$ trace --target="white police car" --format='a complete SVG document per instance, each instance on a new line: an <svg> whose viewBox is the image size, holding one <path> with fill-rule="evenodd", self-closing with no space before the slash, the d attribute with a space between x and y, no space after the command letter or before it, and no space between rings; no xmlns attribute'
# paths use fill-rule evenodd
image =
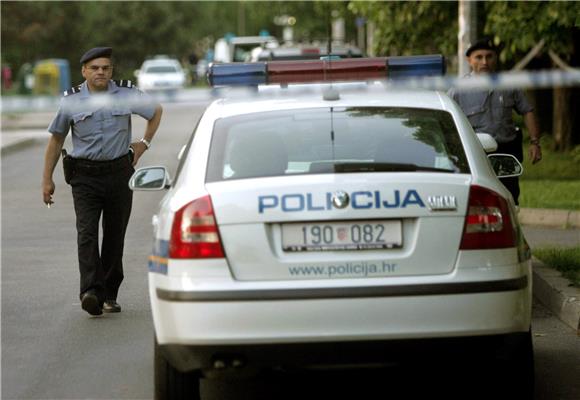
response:
<svg viewBox="0 0 580 400"><path fill-rule="evenodd" d="M156 397L175 398L181 391L199 397L199 378L223 371L339 364L377 364L410 354L395 351L399 345L451 341L461 353L472 354L466 347L509 359L509 380L520 390L529 392L533 384L533 354L531 338L531 257L518 223L513 199L497 178L492 163L502 176L521 174L521 165L512 156L494 155L491 164L484 150L492 151L496 145L490 135L475 135L461 109L444 93L432 91L392 91L387 84L330 84L293 86L290 81L372 79L388 70L401 75L442 70L442 59L422 57L216 65L211 70L213 83L283 83L282 87L254 91L242 97L216 100L207 108L184 151L173 181L164 167L144 167L135 172L130 185L135 190L168 190L154 219L154 248L149 263L149 284L156 339L155 357Z"/></svg>

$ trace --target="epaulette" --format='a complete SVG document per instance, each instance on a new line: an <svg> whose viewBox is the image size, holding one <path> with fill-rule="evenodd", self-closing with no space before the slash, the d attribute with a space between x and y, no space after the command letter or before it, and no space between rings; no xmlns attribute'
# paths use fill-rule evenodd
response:
<svg viewBox="0 0 580 400"><path fill-rule="evenodd" d="M114 80L115 84L119 87L133 88L134 86L131 80Z"/></svg>
<svg viewBox="0 0 580 400"><path fill-rule="evenodd" d="M65 91L64 90L63 96L65 96L65 97L73 94L80 93L81 89L81 85L79 85L74 87L73 87Z"/></svg>

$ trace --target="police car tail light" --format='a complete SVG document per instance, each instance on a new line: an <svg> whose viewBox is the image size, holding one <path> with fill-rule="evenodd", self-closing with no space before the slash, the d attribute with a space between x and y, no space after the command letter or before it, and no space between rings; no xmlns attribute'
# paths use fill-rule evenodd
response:
<svg viewBox="0 0 580 400"><path fill-rule="evenodd" d="M464 250L502 248L516 247L516 235L507 201L497 193L488 189L473 185L470 189L468 209L465 219L463 236L460 249Z"/></svg>
<svg viewBox="0 0 580 400"><path fill-rule="evenodd" d="M215 63L210 65L208 72L208 78L211 86L255 86L265 84L284 84L318 82L349 81L379 80L390 79L401 79L413 77L440 76L445 75L445 58L441 55L423 55L419 56L359 58L333 60L331 55L320 60L272 61L249 63Z"/></svg>
<svg viewBox="0 0 580 400"><path fill-rule="evenodd" d="M169 251L170 258L224 258L224 253L222 247L218 229L210 197L204 196L189 203L176 212L172 227Z"/></svg>

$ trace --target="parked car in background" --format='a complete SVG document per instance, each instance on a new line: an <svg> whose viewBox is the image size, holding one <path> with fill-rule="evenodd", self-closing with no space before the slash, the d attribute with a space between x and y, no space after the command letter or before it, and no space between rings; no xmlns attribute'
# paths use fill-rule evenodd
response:
<svg viewBox="0 0 580 400"><path fill-rule="evenodd" d="M155 58L144 61L140 69L134 72L137 79L137 86L144 91L174 91L182 89L185 85L186 81L186 73L178 60L165 56L156 56Z"/></svg>

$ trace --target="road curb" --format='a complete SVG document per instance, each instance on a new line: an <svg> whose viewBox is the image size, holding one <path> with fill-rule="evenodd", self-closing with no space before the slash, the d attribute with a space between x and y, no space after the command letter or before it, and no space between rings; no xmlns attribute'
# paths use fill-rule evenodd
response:
<svg viewBox="0 0 580 400"><path fill-rule="evenodd" d="M38 139L32 138L26 138L28 139L24 139L7 144L2 144L1 150L0 153L2 156L21 150L29 146L36 144L38 141Z"/></svg>
<svg viewBox="0 0 580 400"><path fill-rule="evenodd" d="M571 286L570 281L562 277L560 272L543 264L540 260L533 258L533 293L536 298L562 321L571 327L580 337L580 289L575 287Z"/></svg>
<svg viewBox="0 0 580 400"><path fill-rule="evenodd" d="M548 226L562 228L580 228L580 212L572 210L545 209L527 208L521 208L518 215L520 222L525 225L531 225Z"/></svg>

